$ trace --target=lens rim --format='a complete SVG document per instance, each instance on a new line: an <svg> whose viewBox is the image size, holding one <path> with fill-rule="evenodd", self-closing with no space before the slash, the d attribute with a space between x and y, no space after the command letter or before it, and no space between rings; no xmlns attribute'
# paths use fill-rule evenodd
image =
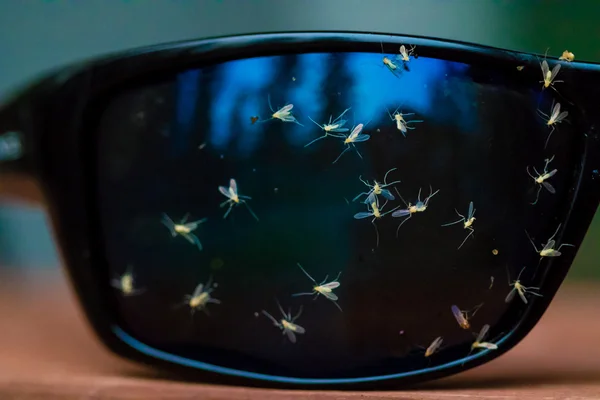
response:
<svg viewBox="0 0 600 400"><path fill-rule="evenodd" d="M185 378L230 384L277 387L378 388L411 384L454 374L488 362L509 350L527 335L544 313L566 275L575 256L573 252L552 261L551 268L545 268L544 297L533 301L517 326L502 339L498 350L478 353L465 360L394 376L348 379L322 380L261 376L249 372L210 368L186 360L167 357L140 343L133 344L132 338L119 328L112 302L102 240L100 235L93 151L97 139L86 130L98 115L98 109L113 93L150 78L156 79L180 70L242 58L303 52L370 51L380 48L394 54L402 42L416 45L421 55L497 68L514 68L516 80L540 80L539 59L533 55L462 43L396 35L344 32L301 32L249 35L174 43L143 48L75 65L53 74L22 95L27 98L31 113L38 122L33 130L37 173L47 198L54 228L65 262L66 269L87 317L101 341L115 353L138 362L158 366ZM595 128L596 118L592 113L594 101L600 94L600 66L595 64L571 63L562 78L571 84L564 91L581 109L581 116L588 129L582 141L579 169L573 172L573 187L569 194L570 206L563 212L562 230L557 237L567 236L570 243L580 246L600 201L600 176L594 175L600 164L600 140ZM526 67L521 71L516 71L517 64Z"/></svg>

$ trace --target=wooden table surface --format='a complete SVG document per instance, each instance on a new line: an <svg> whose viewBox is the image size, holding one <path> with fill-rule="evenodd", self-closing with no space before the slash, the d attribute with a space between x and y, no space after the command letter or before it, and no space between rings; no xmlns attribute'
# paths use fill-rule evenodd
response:
<svg viewBox="0 0 600 400"><path fill-rule="evenodd" d="M233 399L516 399L600 399L600 285L565 285L548 311L534 331L515 349L489 364L459 375L403 391L364 392L285 391L221 386L167 380L159 372L118 358L107 351L96 339L84 321L73 295L62 274L55 269L27 269L15 274L0 273L0 400L57 399L145 399L200 399L204 400Z"/></svg>

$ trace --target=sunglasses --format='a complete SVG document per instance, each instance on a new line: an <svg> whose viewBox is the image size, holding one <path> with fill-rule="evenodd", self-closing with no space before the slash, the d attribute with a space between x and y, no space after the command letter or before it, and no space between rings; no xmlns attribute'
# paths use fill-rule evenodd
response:
<svg viewBox="0 0 600 400"><path fill-rule="evenodd" d="M517 344L538 322L566 275L600 201L600 138L597 131L600 65L575 62L568 51L558 59L445 41L377 34L341 33L294 33L239 36L154 46L70 66L50 74L10 99L0 112L1 172L32 176L43 188L70 279L93 328L104 344L118 355L200 380L259 386L340 388L408 384L443 377L489 362Z"/></svg>

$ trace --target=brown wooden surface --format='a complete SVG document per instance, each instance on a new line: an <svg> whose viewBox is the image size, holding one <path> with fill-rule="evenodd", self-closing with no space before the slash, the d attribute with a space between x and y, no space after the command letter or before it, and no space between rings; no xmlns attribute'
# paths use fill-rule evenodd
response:
<svg viewBox="0 0 600 400"><path fill-rule="evenodd" d="M120 359L105 350L88 328L62 275L54 269L32 269L13 274L0 274L0 400L59 399L142 399L146 400L165 399L337 399L600 399L600 285L570 285L563 288L538 326L517 348L489 364L463 374L408 390L392 392L329 392L265 390L168 381L156 371Z"/></svg>

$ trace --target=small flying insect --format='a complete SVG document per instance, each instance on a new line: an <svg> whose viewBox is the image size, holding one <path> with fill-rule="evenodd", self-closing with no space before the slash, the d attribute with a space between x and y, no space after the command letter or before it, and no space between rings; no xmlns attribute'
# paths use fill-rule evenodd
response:
<svg viewBox="0 0 600 400"><path fill-rule="evenodd" d="M302 312L302 306L300 306L299 312L292 318L290 309L287 314L286 314L278 301L277 303L278 307L283 317L281 320L277 321L274 317L264 310L262 310L263 315L264 315L272 321L274 325L282 330L282 334L286 334L291 343L296 343L296 334L304 334L306 329L294 323L300 316Z"/></svg>
<svg viewBox="0 0 600 400"><path fill-rule="evenodd" d="M561 64L557 64L553 67L551 71L549 69L549 65L545 59L540 63L541 71L542 69L543 80L538 82L543 84L542 89L549 88L549 87L556 91L557 91L553 84L563 82L562 80L555 80L561 68Z"/></svg>
<svg viewBox="0 0 600 400"><path fill-rule="evenodd" d="M557 234L562 224L559 224L558 228L541 250L539 250L526 230L525 232L536 252L540 255L540 262L543 257L557 257L561 255L560 249L565 246L574 247L574 244L568 244L564 243L560 245L557 249L553 249L556 244L554 238Z"/></svg>
<svg viewBox="0 0 600 400"><path fill-rule="evenodd" d="M362 159L362 156L354 144L357 143L364 142L370 139L370 135L364 134L361 133L364 127L362 123L354 127L351 132L348 136L342 134L344 139L344 144L346 147L340 154L333 162L334 165L342 156L345 152L351 149L354 149L359 157Z"/></svg>
<svg viewBox="0 0 600 400"><path fill-rule="evenodd" d="M472 310L468 311L459 310L461 309L458 306L454 305L451 306L451 311L460 327L465 330L470 329L470 323L469 321L483 305L482 303L478 305Z"/></svg>
<svg viewBox="0 0 600 400"><path fill-rule="evenodd" d="M393 194L386 187L402 182L400 180L387 183L387 177L389 173L397 169L398 168L393 168L388 170L384 176L383 185L375 180L373 186L369 182L362 179L362 176L359 176L359 180L366 186L369 188L369 192L363 192L359 194L352 200L353 202L365 194L367 196L363 204L370 204L376 201L376 196L380 195L389 200L394 200L395 198Z"/></svg>
<svg viewBox="0 0 600 400"><path fill-rule="evenodd" d="M384 55L382 59L383 64L394 76L399 77L402 72L399 66L392 61L388 56ZM382 53L383 55L383 46L380 42L381 46Z"/></svg>
<svg viewBox="0 0 600 400"><path fill-rule="evenodd" d="M398 58L405 62L405 63L410 61L410 56L414 56L416 59L416 55L414 55L414 51L416 47L417 46L411 45L408 51L405 45L401 45L399 49L400 54L399 54Z"/></svg>
<svg viewBox="0 0 600 400"><path fill-rule="evenodd" d="M342 118L346 112L350 110L350 107L341 113L336 119L332 121L332 116L330 116L329 122L325 124L321 125L314 121L312 118L308 117L311 121L325 132L323 136L318 137L307 144L303 147L307 147L319 140L326 138L328 136L339 138L345 138L345 136L337 133L347 132L350 129L342 127L346 124L347 120L343 120Z"/></svg>
<svg viewBox="0 0 600 400"><path fill-rule="evenodd" d="M199 225L207 221L207 217L202 219L190 222L186 222L189 217L189 213L187 213L181 221L177 225L166 213L162 213L161 223L167 227L171 233L172 237L180 235L192 244L196 245L200 251L204 250L200 241L193 231L197 229Z"/></svg>
<svg viewBox="0 0 600 400"><path fill-rule="evenodd" d="M251 124L252 124L256 123L259 119L259 117L257 116L251 116L250 118Z"/></svg>
<svg viewBox="0 0 600 400"><path fill-rule="evenodd" d="M515 68L519 71L522 71L524 68L524 66L518 66Z"/></svg>
<svg viewBox="0 0 600 400"><path fill-rule="evenodd" d="M287 104L282 107L276 111L272 108L270 100L270 96L268 96L268 101L269 107L272 113L270 120L272 119L276 119L280 120L284 122L290 122L295 123L301 126L303 126L295 117L292 113L292 109L294 108L294 104ZM269 121L267 120L262 122Z"/></svg>
<svg viewBox="0 0 600 400"><path fill-rule="evenodd" d="M223 206L230 205L223 217L225 219L230 213L234 206L237 206L241 204L245 204L248 210L253 217L258 221L260 221L248 204L247 200L251 200L251 197L247 196L239 195L236 181L232 178L230 181L229 187L219 186L218 189L220 193L224 195L228 199L220 204L220 207L225 207Z"/></svg>
<svg viewBox="0 0 600 400"><path fill-rule="evenodd" d="M294 297L308 295L315 295L314 298L315 299L320 295L322 295L329 300L332 301L341 312L342 310L338 303L337 304L338 296L332 291L340 286L339 278L342 272L339 272L336 278L332 281L327 283L328 276L327 275L319 285L298 262L297 264L302 271L314 284L312 292L297 293L292 295Z"/></svg>
<svg viewBox="0 0 600 400"><path fill-rule="evenodd" d="M450 226L459 223L463 223L464 228L470 231L458 248L459 249L462 247L469 237L473 235L474 229L472 226L476 218L474 217L475 213L474 205L472 200L469 205L468 214L467 212L467 217L461 214L455 209L455 212L462 218L454 222L441 225L442 227L446 226Z"/></svg>
<svg viewBox="0 0 600 400"><path fill-rule="evenodd" d="M133 272L133 268L130 264L126 270L124 274L119 277L115 278L111 280L111 286L116 289L117 289L125 296L131 296L139 294L146 290L142 288L135 288L135 284Z"/></svg>
<svg viewBox="0 0 600 400"><path fill-rule="evenodd" d="M375 221L381 218L390 213L394 212L398 207L395 208L386 212L382 212L388 202L387 200L380 208L378 205L378 201L376 198L371 204L367 206L371 211L355 213L354 219L363 219L373 217L370 223L374 226L376 233L376 245L378 248L379 242L379 234L378 229L375 223Z"/></svg>
<svg viewBox="0 0 600 400"><path fill-rule="evenodd" d="M207 305L211 303L216 304L221 304L220 300L211 297L211 294L218 285L216 283L212 284L212 275L208 281L205 285L201 283L197 285L193 293L184 296L184 303L180 305L186 305L190 307L190 312L193 317L195 311L201 310L205 312L206 315L210 315L207 309Z"/></svg>
<svg viewBox="0 0 600 400"><path fill-rule="evenodd" d="M409 123L418 123L425 122L422 120L413 120L407 121L404 117L406 116L415 115L415 113L404 113L398 112L400 105L393 113L389 113L389 110L386 110L391 120L395 122L398 130L402 133L405 138L408 129L412 130L417 128L408 126Z"/></svg>
<svg viewBox="0 0 600 400"><path fill-rule="evenodd" d="M546 118L545 123L551 130L546 140L544 149L546 148L550 138L555 129L557 124L563 121L568 115L568 111L560 112L561 106L559 102L552 106L552 111L550 115L546 114L540 110L538 110L540 115Z"/></svg>
<svg viewBox="0 0 600 400"><path fill-rule="evenodd" d="M558 59L562 61L565 61L570 62L574 61L574 57L575 57L573 53L568 51L569 50L565 50L562 54Z"/></svg>
<svg viewBox="0 0 600 400"><path fill-rule="evenodd" d="M539 185L536 196L536 200L529 204L533 205L537 204L542 187L552 194L556 193L555 189L547 180L556 174L557 169L548 172L548 165L553 161L554 157L553 155L550 159L545 159L545 166L543 171L541 174L533 167L534 172L539 176L536 177L531 174L529 170L529 165L526 169L528 174L534 181L538 185Z"/></svg>
<svg viewBox="0 0 600 400"><path fill-rule="evenodd" d="M498 348L499 347L495 344L488 342L484 342L484 340L488 332L490 327L486 323L482 328L480 332L475 340L472 344L471 347L471 352L470 350L469 355L473 350L478 349L483 349L494 350Z"/></svg>
<svg viewBox="0 0 600 400"><path fill-rule="evenodd" d="M424 356L426 357L430 357L431 356L439 350L443 342L443 338L441 336L436 338L435 338L430 345L426 348Z"/></svg>
<svg viewBox="0 0 600 400"><path fill-rule="evenodd" d="M504 302L509 303L514 297L515 293L518 293L522 301L526 304L529 304L525 294L529 294L540 297L544 297L542 295L536 292L540 287L527 287L521 284L520 279L521 275L526 267L523 267L515 281L511 283L510 280L510 273L508 279L509 286L512 288L506 297Z"/></svg>
<svg viewBox="0 0 600 400"><path fill-rule="evenodd" d="M406 217L400 224L397 229L396 233L396 237L398 237L399 230L402 225L411 218L414 213L426 211L430 199L438 193L439 189L434 192L430 184L430 195L423 200L425 201L420 201L421 187L419 190L418 194L417 203L413 206L410 202L408 205L396 189L398 195L407 208L398 210L392 213L392 217L396 218L401 217Z"/></svg>
<svg viewBox="0 0 600 400"><path fill-rule="evenodd" d="M490 286L489 284L488 290L491 290L493 286L494 282L494 276L490 276Z"/></svg>

